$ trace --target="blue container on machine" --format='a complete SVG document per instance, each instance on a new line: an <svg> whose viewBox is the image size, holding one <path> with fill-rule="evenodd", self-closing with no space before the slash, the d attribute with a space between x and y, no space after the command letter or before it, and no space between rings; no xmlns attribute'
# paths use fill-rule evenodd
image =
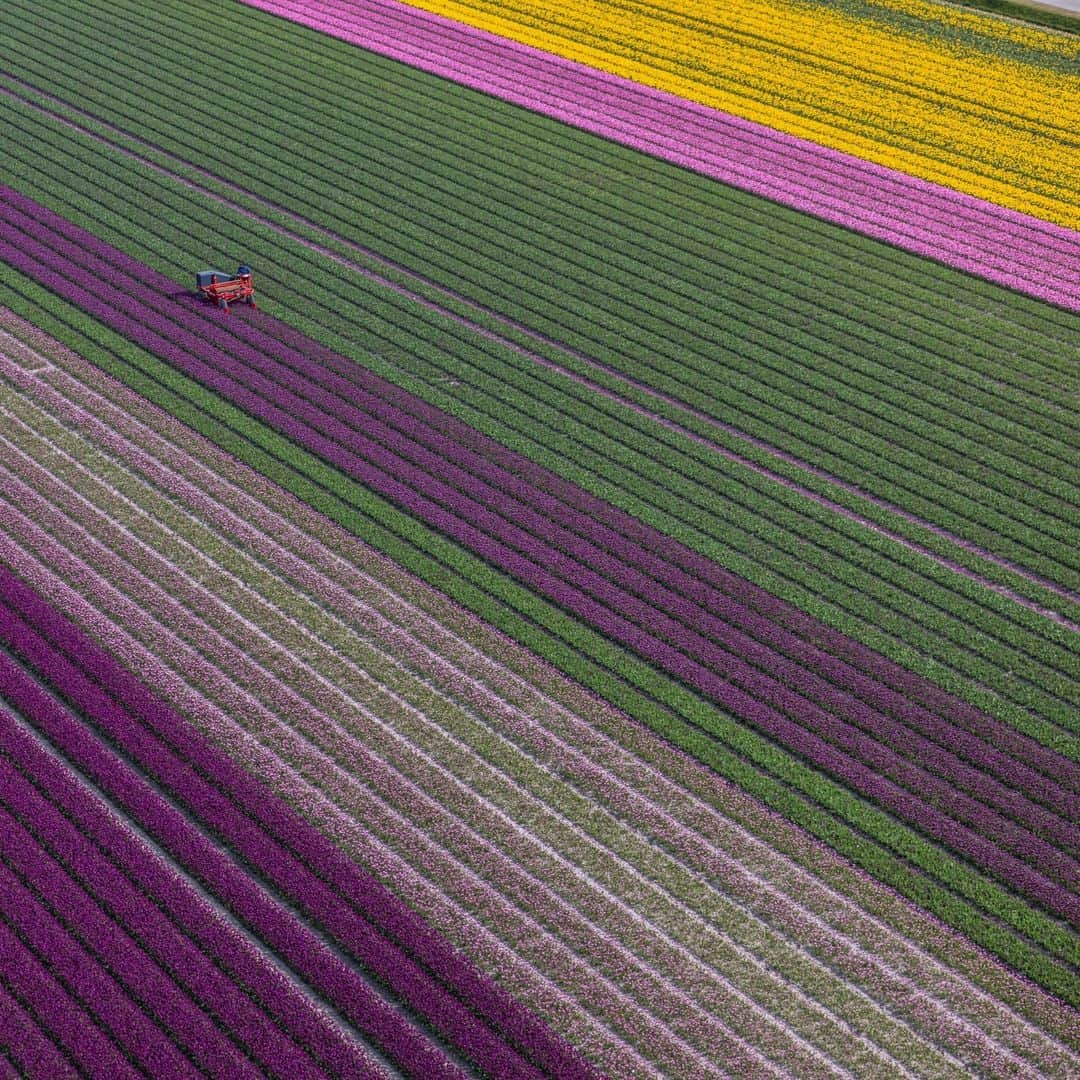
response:
<svg viewBox="0 0 1080 1080"><path fill-rule="evenodd" d="M197 289L202 289L210 286L213 277L219 282L225 282L231 279L232 275L226 272L218 270L203 270L196 273L197 285Z"/></svg>

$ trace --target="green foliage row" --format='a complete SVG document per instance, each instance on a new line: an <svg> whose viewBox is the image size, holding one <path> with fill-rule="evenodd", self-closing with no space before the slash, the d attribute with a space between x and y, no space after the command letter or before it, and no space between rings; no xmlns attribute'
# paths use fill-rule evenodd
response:
<svg viewBox="0 0 1080 1080"><path fill-rule="evenodd" d="M878 878L906 895L1066 1000L1080 1000L1068 966L1080 959L1075 935L918 835L689 692L356 483L8 267L0 265L0 300L218 444L382 551L586 685L833 846Z"/></svg>
<svg viewBox="0 0 1080 1080"><path fill-rule="evenodd" d="M19 185L38 184L64 193L56 208L174 277L186 276L206 242L222 246L222 257L257 246L270 260L259 284L291 305L290 317L335 348L354 351L362 362L613 503L943 685L1065 753L1075 755L1078 747L1053 725L1071 722L1076 643L1062 628L776 484L652 422L354 274L161 178L142 173L130 162L86 145L64 129L31 121L1 104L12 132L24 132L24 145L12 144L8 167L19 172ZM313 306L334 325L332 336L301 314ZM116 181L101 187L101 175Z"/></svg>
<svg viewBox="0 0 1080 1080"><path fill-rule="evenodd" d="M729 413L744 426L861 483L877 472L874 489L984 544L1069 580L1072 545L1067 482L1051 473L1067 457L1056 418L1045 414L1056 433L1036 440L1013 420L1005 430L986 408L968 434L956 434L968 421L948 409L969 394L935 390L931 402L919 406L918 392L928 361L949 368L931 342L909 344L879 321L873 333L842 313L850 298L831 311L813 279L798 298L771 283L766 263L752 278L734 276L735 259L747 262L741 220L730 235L716 231L686 240L700 249L711 238L713 262L727 250L731 259L722 275L699 251L692 264L665 266L671 247L644 218L630 229L613 220L589 220L579 208L564 209L563 193L524 188L488 140L484 162L479 148L452 151L461 175L449 174L449 164L412 182L398 173L379 175L382 164L366 148L378 132L362 115L348 118L352 139L347 146L331 136L347 121L307 95L282 94L280 85L253 132L240 127L230 148L235 168L248 161L258 188L282 172L280 145L266 140L269 130L283 141L292 130L285 109L300 112L319 131L317 148L289 140L295 160L303 166L281 181L280 200L289 204L305 193L319 204L312 216L334 211L340 221L359 208L358 228L382 250L403 246L414 265L422 253L428 273L438 271L484 300L495 294L501 311L516 297L532 306L515 313L557 336L572 337L583 345L709 410L745 408L745 415ZM780 351L765 324L797 308L801 320L814 299L813 335L790 332L800 349ZM422 135L395 134L395 153L415 171L423 153L430 164L448 153ZM189 154L204 159L198 98L188 94L190 80L201 75L186 68L181 112L194 117L183 137ZM971 452L980 431L1011 449L986 461ZM697 371L687 371L686 361L704 326L714 335ZM922 359L919 377L896 374L905 353ZM721 382L709 383L719 366L709 350L718 348L731 367ZM806 359L805 376L794 380L782 370L798 355ZM513 253L503 247L503 233L530 239ZM931 482L946 463L955 471L949 485ZM634 273L644 276L633 292L618 282ZM528 262L542 256L553 273L537 273ZM667 349L673 354L656 369L642 367ZM742 288L735 302L716 294L731 285ZM104 63L104 48L96 39L85 47ZM894 383L905 383L895 403L884 404ZM890 347L888 368L869 359ZM1032 444L1053 448L1055 437L1061 450L1052 458ZM606 324L606 341L585 337ZM487 167L485 185L468 169ZM654 313L638 303L649 293ZM831 359L831 352L844 349L842 364ZM484 205L475 205L477 189L485 192ZM146 47L158 31L148 24ZM860 352L847 347L860 334ZM918 407L930 414L915 422ZM217 70L204 66L206 80ZM171 18L159 8L154 18Z"/></svg>

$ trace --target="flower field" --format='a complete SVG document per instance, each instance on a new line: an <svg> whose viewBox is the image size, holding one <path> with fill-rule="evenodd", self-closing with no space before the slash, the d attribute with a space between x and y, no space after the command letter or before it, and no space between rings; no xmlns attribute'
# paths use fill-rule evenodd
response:
<svg viewBox="0 0 1080 1080"><path fill-rule="evenodd" d="M547 0L536 5L508 0L425 0L416 7L776 128L890 167L1074 228L1080 225L1074 133L1079 127L1075 41L1067 36L977 16L951 5L913 2L879 4L849 0L821 3L755 0L721 14L699 1L670 6L639 2ZM315 6L348 13L355 7L346 1ZM304 5L285 0L286 11Z"/></svg>
<svg viewBox="0 0 1080 1080"><path fill-rule="evenodd" d="M1069 118L1080 105L1073 36L936 3L745 3L722 29L696 6L232 2L11 0L0 13L0 1076L1073 1077L1080 1069L1080 747L1080 487L1076 485L1080 264ZM190 291L195 268L252 264L260 307L221 312Z"/></svg>

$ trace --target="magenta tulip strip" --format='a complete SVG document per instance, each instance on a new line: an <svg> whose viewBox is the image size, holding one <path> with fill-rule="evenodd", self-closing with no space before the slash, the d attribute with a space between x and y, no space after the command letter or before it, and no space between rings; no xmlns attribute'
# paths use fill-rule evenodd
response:
<svg viewBox="0 0 1080 1080"><path fill-rule="evenodd" d="M815 144L391 0L319 0L315 3L292 0L243 0L253 6L661 158L770 199L1074 311L1080 311L1080 239L1070 230Z"/></svg>
<svg viewBox="0 0 1080 1080"><path fill-rule="evenodd" d="M0 237L8 241L15 265L44 267L46 260L62 263L64 276L51 283L118 329L436 527L745 719L1054 912L1075 920L1080 909L1067 887L1075 880L1075 862L1047 846L1019 820L1014 824L982 801L987 793L1000 807L1065 831L1037 808L1025 809L1026 798L990 783L976 771L950 762L951 750L917 737L918 754L942 780L900 756L891 742L904 731L870 704L847 696L844 668L821 653L822 677L815 679L812 666L788 660L733 628L723 617L730 605L722 598L703 609L620 557L625 550L639 563L650 554L582 511L599 500L571 491L577 502L557 501L517 475L474 452L459 425L456 442L432 430L430 407L417 404L393 426L379 417L395 410L357 392L362 372L349 382L255 329L225 327L182 305L174 317L154 319L156 330L119 312L92 269L104 260L136 291L136 278L155 280L148 270L81 231L35 207L12 191ZM678 546L657 535L650 548L660 551ZM947 815L914 790L946 801ZM937 738L949 744L949 725L936 724ZM961 794L968 776L979 802ZM169 283L157 280L163 297Z"/></svg>
<svg viewBox="0 0 1080 1080"><path fill-rule="evenodd" d="M1080 728L1080 543L1071 401L1079 390L1080 244L1064 192L1068 191L1069 35L960 8L882 0L871 13L831 0L765 2L797 22L872 35L885 51L781 42L791 25L670 6L624 11L589 45L598 13L391 0L236 0L196 11L181 0L8 0L0 15L0 682L0 1077L358 1077L703 1080L714 1076L1069 1080L1080 1073ZM993 149L965 112L928 110L919 90L964 56L962 103L998 118ZM1034 97L997 101L999 73L1021 71ZM830 97L856 71L888 71L859 93ZM778 98L750 56L774 57L786 88ZM785 127L791 135L677 96L681 92ZM191 291L191 271L225 266L225 281ZM724 75L694 50L731 49ZM1042 141L1037 173L1018 148ZM1034 134L1008 118L1046 117Z"/></svg>

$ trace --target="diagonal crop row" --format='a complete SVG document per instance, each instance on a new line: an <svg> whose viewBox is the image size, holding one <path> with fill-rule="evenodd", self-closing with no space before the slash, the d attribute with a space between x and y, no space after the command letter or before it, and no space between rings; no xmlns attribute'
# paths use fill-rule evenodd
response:
<svg viewBox="0 0 1080 1080"><path fill-rule="evenodd" d="M741 692L717 691L723 698L748 709L756 722L784 733L799 746L810 748L812 753L822 753L832 768L839 768L839 775L856 778L858 782L869 782L869 790L873 790L880 798L883 791L887 800L893 791L888 785L882 786L877 780L859 781L862 766L847 763L842 755L838 757L836 751L817 741L815 736L808 736L804 729L792 726L773 709L768 707L764 710ZM970 852L984 851L987 863L1017 882L1022 881L1046 902L1068 909L1068 902L1062 893L1055 891L1055 887L1043 884L1038 876L1011 863L998 852L980 847L980 841L966 839L962 831L958 832L954 826L948 825L944 834L949 836L951 842ZM712 687L716 679L708 670L685 655L679 658L670 651L670 647L655 637L632 638L636 647L672 666L672 670L687 673L706 687ZM320 436L306 436L301 432L302 437L320 448L321 452L330 458L346 461L353 470L360 467L361 473L370 477L384 489L392 492L394 497L408 506L417 504L418 495L411 487L402 492L402 483L397 479L388 481L380 473L365 466L358 466L357 459L347 455L343 458L342 453ZM623 617L606 608L597 610L594 601L585 598L583 594L560 584L552 584L553 594L565 604L580 608L591 618L598 618L609 631L613 625L618 631L626 624ZM474 542L518 573L524 573L527 580L533 579L546 583L550 578L547 571L539 571L535 564L523 560L503 546L494 546L480 534L480 538ZM934 824L940 821L939 812L931 809L915 809L920 804L911 804L902 798L893 804L902 807L925 826L928 821ZM444 529L461 532L462 526L457 524L461 519L449 517L442 511L435 511L435 518ZM239 391L248 406L257 410L263 410L263 399L244 391ZM127 332L145 340L146 332L125 320ZM165 346L167 353L180 361L186 355L177 351L174 345ZM761 683L757 676L747 676L749 687L760 687ZM411 470L414 482L424 483L426 475ZM83 300L92 310L101 306L95 301L88 298ZM464 535L469 536L473 526L465 525ZM294 430L298 430L292 418L286 422ZM217 375L203 375L213 382L217 381ZM786 691L781 691L780 701L785 700ZM602 596L606 588L600 586ZM190 367L191 359L184 360ZM485 520L482 514L477 520ZM379 457L377 450L375 460Z"/></svg>
<svg viewBox="0 0 1080 1080"><path fill-rule="evenodd" d="M1013 666L1015 665L1010 665Z"/></svg>
<svg viewBox="0 0 1080 1080"><path fill-rule="evenodd" d="M75 1080L79 1075L70 1059L65 1056L55 1039L41 1027L34 1010L0 972L0 997L4 1006L0 1009L0 1065L7 1067L12 1078L29 1075L53 1076L59 1080ZM0 967L19 965L21 975L28 975L36 960L25 952L18 960L14 959L5 927L0 927ZM43 1003L49 1000L47 993L39 1000Z"/></svg>
<svg viewBox="0 0 1080 1080"><path fill-rule="evenodd" d="M536 648L573 676L647 721L665 736L860 862L901 892L911 897L1067 998L1069 982L1059 968L1018 939L993 928L963 900L920 877L850 825L857 822L883 836L872 812L845 802L844 792L730 725L716 726L717 714L703 712L698 702L653 670L646 672L623 652L476 561L418 524L395 515L384 503L277 438L267 430L21 277L5 274L10 300L22 303L31 296L34 314L96 357L97 361L240 457L359 535L372 538L386 551L525 644ZM691 723L706 723L726 741L705 739ZM813 792L819 806L790 791ZM833 806L837 817L819 807Z"/></svg>
<svg viewBox="0 0 1080 1080"><path fill-rule="evenodd" d="M154 475L154 479L158 483L162 483L162 478L160 474ZM201 510L205 509L205 503L200 500L199 505L199 509ZM202 541L200 545L203 546L204 551L206 547L205 541ZM205 582L205 577L202 572L199 576ZM342 644L339 646L338 643L335 643L335 647L346 647ZM670 875L664 874L663 877L665 878ZM440 756L442 760L442 753ZM659 873L657 877L661 876ZM157 514L156 512L156 516L160 516ZM162 519L167 519L166 517Z"/></svg>
<svg viewBox="0 0 1080 1080"><path fill-rule="evenodd" d="M198 1076L215 1058L241 1076L254 1078L258 1073L249 1060L217 1032L207 1033L205 1017L197 1002L177 998L176 989L137 944L133 944L127 926L104 915L95 901L95 891L109 875L100 862L93 860L69 871L54 855L51 845L27 831L27 814L40 805L25 798L25 777L21 785L11 786L11 775L5 776L5 806L0 809L0 861L19 881L23 906L36 902L78 942L84 956L83 965L97 975L98 985L93 997L94 1005L136 1069L151 1075ZM307 1058L302 1076L324 1076ZM45 822L57 827L46 811Z"/></svg>
<svg viewBox="0 0 1080 1080"><path fill-rule="evenodd" d="M17 985L32 994L40 1025L56 1036L75 1057L84 1075L102 1078L109 1076L132 1078L146 1075L130 1047L121 1042L126 1028L133 1026L132 1005L80 944L8 865L7 859L0 859L0 955L11 957Z"/></svg>
<svg viewBox="0 0 1080 1080"><path fill-rule="evenodd" d="M47 354L80 380L63 379L64 396L57 396L54 390L21 379L20 385L40 401L47 402L49 410L115 454L120 454L137 473L176 500L253 550L314 600L338 612L352 625L362 625L382 640L395 640L398 654L417 664L447 692L458 695L464 704L479 707L482 700L491 701L483 710L489 721L496 717L518 718L506 731L516 745L535 745L539 735L543 746L554 745L563 770L571 770L602 803L611 800L618 789L611 786L616 777L611 771L620 760L633 761L620 746L634 743L633 730L625 730L616 745L599 739L570 715L560 712L553 699L540 696L527 717L518 713L524 686L504 665L510 658L505 641L492 643L500 659L477 668L479 656L474 647L448 633L415 608L390 594L367 575L378 566L370 551L359 554L368 574L359 574L354 563L325 547L308 531L313 528L340 550L340 542L312 515L295 520L301 531L274 515L272 525L264 501L254 501L221 477L221 468L207 447L176 423L153 413L142 401L96 373L88 365L46 342ZM628 782L618 803L620 815L633 817L646 827L666 822L658 836L703 868L716 862L698 863L697 848L679 840L671 813L685 819L688 808L698 802L682 783L661 798L655 809L642 814L637 808L646 789L656 799L656 771L651 767L644 773L640 759L626 775ZM364 648L358 655L356 638L340 629L336 635L320 613L321 636L336 652L353 657L367 656L363 666L386 685L396 685L394 670ZM746 878L746 887L717 867L727 883L746 902L756 902L772 886L761 879ZM701 824L700 838L727 833L725 848L748 851L746 840L731 832L731 823L715 817L710 825ZM822 916L833 918L845 908L842 899L834 893L816 909ZM582 749L595 754L604 767L595 772L596 785L588 769L582 772ZM162 506L154 513L182 532L186 522ZM577 725L570 742L551 744L554 733L565 728L567 721ZM292 543L295 551L303 553L303 561L287 557L270 535ZM821 887L805 880L790 893L805 900ZM420 599L423 595L389 567L382 571ZM978 1023L985 1030L996 1029L1000 1035L1012 1030L1012 1023L1002 1028L985 1016ZM374 587L381 615L355 603L358 598L369 602ZM457 726L454 738L476 744L475 733ZM868 923L869 942L881 950L881 926L871 929ZM257 486L261 498L280 506L271 489L264 484ZM654 871L654 880L672 881L671 867ZM228 562L231 571L248 582L242 562ZM288 609L310 626L310 617L293 603ZM200 532L199 546L204 550L220 551ZM442 607L442 617L459 624L461 617ZM523 656L529 678L536 680L535 665ZM116 488L134 498L137 490L127 483ZM313 572L315 564L333 574L332 579ZM781 910L774 906L757 910L773 917ZM170 438L169 443L152 434L148 424ZM506 762L505 752L493 759L486 749L485 760ZM151 455L135 451L128 439L133 439ZM546 678L544 685L557 694L559 685ZM491 671L483 685L475 680L485 669ZM970 992L954 1000L957 1005L969 1003ZM424 707L432 716L441 712L434 703ZM273 594L280 604L287 594L277 588ZM415 636L419 631L430 646L425 649ZM767 847L753 856L755 862L761 862ZM25 334L26 326L13 322L12 327ZM489 686L495 697L485 697L483 686ZM346 582L352 587L348 597L341 591ZM202 464L197 469L190 454L195 453ZM135 659L148 672L154 665ZM586 827L593 821L592 813L582 819ZM662 819L655 816L660 806L666 807ZM845 954L831 953L833 964ZM49 375L51 385L58 381L55 371ZM819 870L823 862L819 855L813 862ZM194 486L179 478L181 474L194 482ZM517 771L518 782L524 782L523 773ZM244 486L250 490L254 476ZM94 416L81 411L89 407ZM258 530L248 523L261 523ZM224 508L235 507L235 515ZM749 815L748 821L761 820ZM689 817L688 822L704 819Z"/></svg>
<svg viewBox="0 0 1080 1080"><path fill-rule="evenodd" d="M1053 909L1063 913L1068 910L1068 903L1063 894L1041 876L1021 867L1006 856L983 845L983 841L968 836L953 823L946 824L937 810L920 808L926 804L908 802L908 795L897 796L896 789L871 781L860 771L862 767L836 755L836 748L826 749L826 743L817 743L815 734L808 737L805 725L811 721L834 744L855 752L879 771L883 768L889 752L880 745L858 735L846 734L845 722L835 718L843 715L843 709L838 709L834 692L831 703L834 711L832 719L804 697L797 699L791 690L765 675L767 660L755 673L732 653L726 662L693 628L696 623L678 625L653 606L661 594L648 593L649 586L642 584L636 588L646 590L644 604L607 581L603 581L592 571L582 571L587 562L595 563L596 556L568 541L562 542L558 550L545 542L538 547L538 534L545 535L544 525L539 525L533 534L522 532L517 525L508 530L490 511L470 510L464 491L469 481L463 479L460 488L447 488L437 483L432 487L432 477L446 473L449 464L420 455L421 472L407 464L405 458L396 456L397 465L390 466L394 479L387 479L389 474L372 470L350 453L345 456L319 435L308 435L295 427L296 418L306 418L319 430L337 433L336 438L346 447L368 446L363 452L376 469L385 468L379 463L388 460L378 444L370 442L372 432L387 445L414 457L418 454L394 434L378 435L379 428L369 420L365 444L358 434L348 434L339 421L326 419L324 414L301 402L298 396L280 388L268 390L277 401L289 402L290 424L310 443L313 438L324 454L349 462L351 468L360 469L400 500L416 504L416 494L427 487L444 506L463 516L447 519L443 510L435 510L436 519L444 522L443 526L466 536L478 536L470 542L487 545L490 552L528 580L539 581L555 595L560 595L564 604L568 602L601 624L635 640L623 613L631 614L651 636L634 645L683 677L691 679L702 689L719 686L708 668L690 658L695 654L704 657L705 663L718 670L733 661L744 665L741 673L734 668L734 682L757 697L746 697L742 691L712 689L742 710L769 731L819 757L830 762L830 768L883 799L886 805L903 808L902 812L935 835L949 838L949 842L986 867L995 867L995 873L1038 896ZM264 384L263 376L244 376L233 361L227 361L222 357L226 369L240 376L242 383L257 388ZM564 583L576 578L578 590L583 584L595 600L580 592L566 592L564 585L551 576L551 570L563 569ZM800 687L801 668L788 668L784 677L786 684ZM504 536L509 538L517 553L506 547L491 548L489 537ZM246 357L247 364L260 365L259 355L234 346L233 353ZM981 812L978 820L980 831L993 830L993 817ZM263 408L261 397L252 398L246 389L237 390L255 409ZM777 710L777 706L798 717L799 727L793 727ZM925 778L910 781L912 790L922 796L926 782ZM663 637L683 650L681 657L672 652ZM401 477L410 477L413 487L403 492ZM173 333L173 340L185 343L184 330ZM80 258L74 247L68 247L65 252L74 259ZM538 551L547 569L539 570L536 560ZM495 532L474 534L468 530L477 527ZM558 543L558 531L546 530ZM220 377L202 374L213 383ZM721 626L714 626L713 634L723 633ZM527 526L529 517L517 517ZM744 654L748 645L742 640L741 649ZM403 434L408 439L415 439L412 432ZM474 483L482 473L472 473ZM762 702L767 703L765 712L760 711ZM597 609L594 601L599 601L604 607ZM879 730L875 722L869 730ZM279 384L264 383L268 388ZM472 524L459 525L460 520ZM238 385L229 382L220 385Z"/></svg>

